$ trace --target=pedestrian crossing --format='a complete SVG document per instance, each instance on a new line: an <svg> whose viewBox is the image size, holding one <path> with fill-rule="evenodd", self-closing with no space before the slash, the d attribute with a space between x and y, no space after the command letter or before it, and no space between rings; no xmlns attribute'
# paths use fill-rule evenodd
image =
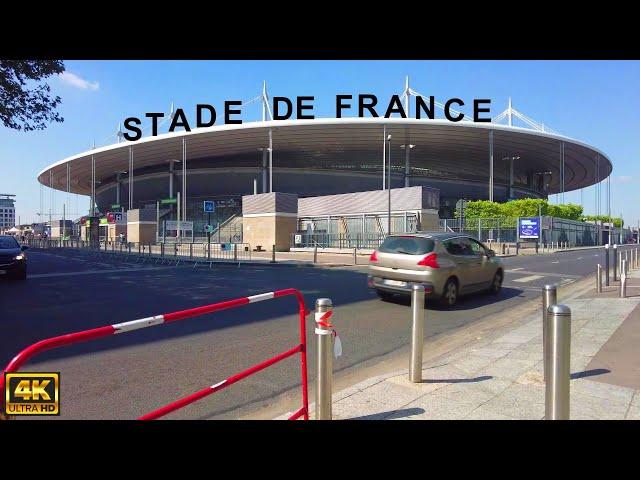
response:
<svg viewBox="0 0 640 480"><path fill-rule="evenodd" d="M581 278L580 276L560 273L552 273L528 271L521 267L508 269L504 272L506 273L505 284L524 290L537 290L542 286L546 284L554 284L562 286L572 283Z"/></svg>

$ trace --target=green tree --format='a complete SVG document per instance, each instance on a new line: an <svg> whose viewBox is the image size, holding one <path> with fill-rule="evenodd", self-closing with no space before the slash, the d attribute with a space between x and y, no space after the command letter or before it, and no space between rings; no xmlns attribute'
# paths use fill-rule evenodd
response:
<svg viewBox="0 0 640 480"><path fill-rule="evenodd" d="M0 119L5 126L12 129L28 131L45 129L49 122L63 122L64 120L55 109L62 102L59 96L53 97L50 93L50 86L46 83L39 83L44 79L53 75L62 73L65 69L63 62L59 60L0 60Z"/></svg>

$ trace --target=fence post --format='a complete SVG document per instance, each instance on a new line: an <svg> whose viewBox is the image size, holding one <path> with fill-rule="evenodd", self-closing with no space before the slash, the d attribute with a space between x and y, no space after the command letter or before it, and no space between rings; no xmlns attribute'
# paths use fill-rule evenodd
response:
<svg viewBox="0 0 640 480"><path fill-rule="evenodd" d="M317 373L316 400L316 420L332 420L332 379L333 357L333 331L331 327L330 319L332 315L332 301L328 298L320 298L316 300L315 322L316 322L315 330L317 341Z"/></svg>
<svg viewBox="0 0 640 480"><path fill-rule="evenodd" d="M548 308L557 303L557 285L552 285L546 284L542 290L542 309L543 343L544 376L545 382L549 378L548 371L547 373L548 358L550 354L550 347L548 343L549 339L548 328Z"/></svg>
<svg viewBox="0 0 640 480"><path fill-rule="evenodd" d="M627 261L622 259L621 263L620 276L620 280L619 297L622 298L626 298L627 280Z"/></svg>
<svg viewBox="0 0 640 480"><path fill-rule="evenodd" d="M599 264L597 264L596 281L596 289L597 293L602 293L602 266Z"/></svg>
<svg viewBox="0 0 640 480"><path fill-rule="evenodd" d="M409 380L414 383L422 383L422 365L424 338L425 308L424 309L425 295L425 290L423 285L413 283L412 288L411 302L412 314L411 347L409 376Z"/></svg>
<svg viewBox="0 0 640 480"><path fill-rule="evenodd" d="M570 416L570 349L571 327L571 309L564 305L551 305L548 310L548 332L551 350L549 358L545 359L545 363L550 364L544 369L549 371L549 377L545 385L545 420L568 420Z"/></svg>
<svg viewBox="0 0 640 480"><path fill-rule="evenodd" d="M609 277L610 273L610 246L609 244L605 244L605 285L608 286L610 285L610 281Z"/></svg>

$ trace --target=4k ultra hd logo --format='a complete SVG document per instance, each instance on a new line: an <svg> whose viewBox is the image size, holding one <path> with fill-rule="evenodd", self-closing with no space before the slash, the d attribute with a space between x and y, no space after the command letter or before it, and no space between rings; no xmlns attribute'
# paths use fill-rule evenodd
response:
<svg viewBox="0 0 640 480"><path fill-rule="evenodd" d="M5 413L9 415L59 415L59 372L51 373L5 373Z"/></svg>

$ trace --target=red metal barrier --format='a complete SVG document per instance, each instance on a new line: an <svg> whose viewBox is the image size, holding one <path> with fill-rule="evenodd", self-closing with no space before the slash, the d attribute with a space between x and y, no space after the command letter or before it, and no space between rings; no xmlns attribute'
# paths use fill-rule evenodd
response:
<svg viewBox="0 0 640 480"><path fill-rule="evenodd" d="M4 372L15 372L28 360L41 352L55 348L157 325L181 320L249 304L290 295L295 296L298 302L299 310L300 343L294 347L261 363L159 409L142 416L139 420L147 420L156 419L227 387L252 374L264 369L297 353L301 353L302 406L288 419L293 420L302 417L308 421L308 399L305 316L310 312L306 310L303 295L296 289L289 288L208 305L96 328L45 339L31 345L23 350L14 357L0 374L0 392L4 392Z"/></svg>

